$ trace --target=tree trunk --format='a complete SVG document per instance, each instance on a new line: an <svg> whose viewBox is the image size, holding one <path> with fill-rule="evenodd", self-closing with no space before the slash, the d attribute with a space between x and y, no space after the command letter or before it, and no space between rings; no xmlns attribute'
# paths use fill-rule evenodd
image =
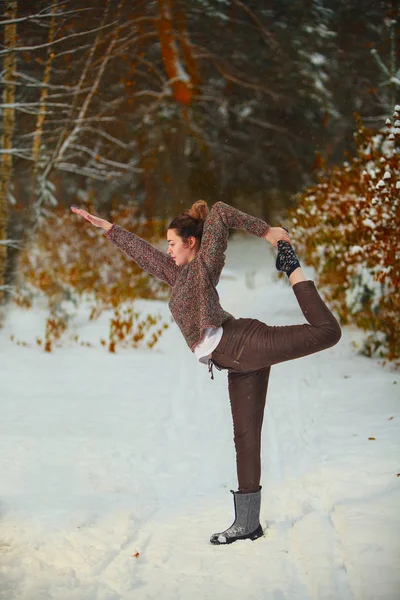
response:
<svg viewBox="0 0 400 600"><path fill-rule="evenodd" d="M43 77L43 85L41 93L39 112L37 117L35 133L33 141L32 153L33 163L33 184L35 188L36 177L39 165L38 166L38 161L40 158L40 149L44 123L46 115L46 101L48 94L48 88L53 60L55 55L51 44L48 48L47 59ZM52 9L53 15L50 20L48 40L49 44L53 43L55 36L56 15L58 8L58 0L53 4Z"/></svg>
<svg viewBox="0 0 400 600"><path fill-rule="evenodd" d="M193 87L191 79L184 66L181 60L174 30L172 11L172 0L158 0L159 15L158 24L158 28L163 64L167 75L170 81L175 100L184 105L191 105L193 97Z"/></svg>
<svg viewBox="0 0 400 600"><path fill-rule="evenodd" d="M15 81L16 61L15 54L12 50L16 45L16 23L11 23L4 26L4 47L11 52L4 54L3 69L5 82L3 92L3 103L10 106L3 108L3 128L0 140L0 148L2 149L1 160L0 187L0 304L3 304L5 300L5 276L7 264L7 245L8 223L9 210L8 205L8 194L9 186L12 174L13 160L12 153L15 116L14 104L15 100ZM5 20L15 20L17 12L17 0L5 1L5 10L4 14Z"/></svg>
<svg viewBox="0 0 400 600"><path fill-rule="evenodd" d="M193 87L193 91L197 93L202 80L198 66L197 60L194 56L193 48L189 36L188 32L186 15L180 5L177 12L177 29L179 36L180 47L181 47L184 60Z"/></svg>

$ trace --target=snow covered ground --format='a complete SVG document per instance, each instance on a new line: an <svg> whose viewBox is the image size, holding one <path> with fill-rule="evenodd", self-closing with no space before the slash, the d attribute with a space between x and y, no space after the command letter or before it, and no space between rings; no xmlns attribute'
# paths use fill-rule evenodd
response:
<svg viewBox="0 0 400 600"><path fill-rule="evenodd" d="M197 363L174 324L167 330L155 350L122 350L112 356L97 343L107 330L107 318L89 324L82 313L74 325L81 338L98 344L92 348L65 346L48 355L35 346L35 336L43 336L44 313L12 309L0 334L0 474L0 598L7 600L209 600L400 600L400 473L399 433L400 375L366 358L354 354L350 343L359 334L347 327L338 346L319 354L272 368L263 433L262 520L266 535L258 540L213 547L208 536L232 524L233 510L231 489L236 489L236 471L226 373L216 371L212 382L205 366ZM240 236L230 242L226 269L219 288L223 306L237 317L255 317L273 325L305 322L287 283L276 279L272 254L263 240ZM169 319L168 307L162 302L141 302L142 309L159 310ZM23 348L10 340L10 334L32 346Z"/></svg>

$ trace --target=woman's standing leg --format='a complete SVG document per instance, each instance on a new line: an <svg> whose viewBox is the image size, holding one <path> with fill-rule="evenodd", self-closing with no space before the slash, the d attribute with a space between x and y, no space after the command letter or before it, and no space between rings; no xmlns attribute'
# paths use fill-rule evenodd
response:
<svg viewBox="0 0 400 600"><path fill-rule="evenodd" d="M253 372L241 372L229 371L228 376L228 386L232 416L236 457L238 484L239 494L259 491L261 472L261 433L270 371L270 367Z"/></svg>
<svg viewBox="0 0 400 600"><path fill-rule="evenodd" d="M242 372L228 371L228 385L233 423L238 482L238 492L231 491L234 496L235 519L231 526L223 532L213 534L209 540L214 544L222 544L231 543L239 539L250 539L255 540L263 534L259 519L260 515L261 495L260 479L261 475L261 433L270 371L270 367L253 372Z"/></svg>

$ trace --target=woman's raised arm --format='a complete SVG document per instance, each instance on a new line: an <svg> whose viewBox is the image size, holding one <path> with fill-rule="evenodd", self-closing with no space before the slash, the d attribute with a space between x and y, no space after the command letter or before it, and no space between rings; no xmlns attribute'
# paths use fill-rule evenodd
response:
<svg viewBox="0 0 400 600"><path fill-rule="evenodd" d="M227 246L229 233L229 229L235 228L244 230L251 234L260 237L264 237L273 243L270 238L272 231L276 228L271 228L267 223L260 219L247 214L223 202L217 202L211 209L204 224L203 234L199 254L201 254L214 285L216 285L225 262L225 253ZM280 231L282 239L287 233L283 230Z"/></svg>
<svg viewBox="0 0 400 600"><path fill-rule="evenodd" d="M171 286L175 283L179 268L168 254L161 251L155 248L149 243L138 236L130 232L116 224L112 224L105 220L90 214L85 210L72 206L71 211L82 216L96 227L104 229L107 238L130 258L132 258L142 269Z"/></svg>
<svg viewBox="0 0 400 600"><path fill-rule="evenodd" d="M101 228L107 231L112 227L112 224L105 220L90 214L86 210L77 208L76 206L71 206L71 211L82 216L96 227Z"/></svg>

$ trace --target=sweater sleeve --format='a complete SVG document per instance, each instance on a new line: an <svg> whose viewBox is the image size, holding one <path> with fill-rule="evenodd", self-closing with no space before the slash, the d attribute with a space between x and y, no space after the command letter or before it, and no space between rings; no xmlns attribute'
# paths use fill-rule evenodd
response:
<svg viewBox="0 0 400 600"><path fill-rule="evenodd" d="M128 231L117 224L113 224L111 228L104 234L108 239L129 257L131 258L145 271L168 284L170 286L174 285L179 269L171 257L167 254L155 248L149 243L138 236Z"/></svg>
<svg viewBox="0 0 400 600"><path fill-rule="evenodd" d="M270 229L270 225L258 218L249 215L233 207L222 202L217 202L211 209L204 224L200 253L206 265L212 281L216 285L225 262L225 253L227 246L229 229L234 228L241 229L251 234L261 237L265 235Z"/></svg>

